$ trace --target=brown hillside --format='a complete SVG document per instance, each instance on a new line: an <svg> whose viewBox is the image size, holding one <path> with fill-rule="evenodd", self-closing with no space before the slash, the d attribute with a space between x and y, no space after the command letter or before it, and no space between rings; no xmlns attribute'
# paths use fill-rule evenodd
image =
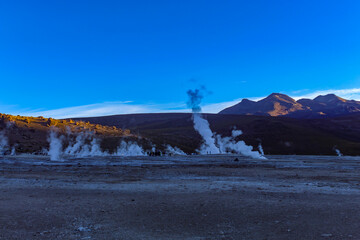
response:
<svg viewBox="0 0 360 240"><path fill-rule="evenodd" d="M119 138L128 137L136 137L127 129L123 130L114 126L103 126L99 124L92 124L88 122L80 121L75 121L70 119L66 120L59 120L50 118L38 117L30 117L16 116L4 114L0 114L0 131L2 131L9 140L10 147L15 147L17 153L41 153L44 148L48 149L48 143L47 139L51 128L56 128L61 134L65 134L69 133L74 134L84 132L91 132L99 138L104 139L111 145L111 141L118 141Z"/></svg>

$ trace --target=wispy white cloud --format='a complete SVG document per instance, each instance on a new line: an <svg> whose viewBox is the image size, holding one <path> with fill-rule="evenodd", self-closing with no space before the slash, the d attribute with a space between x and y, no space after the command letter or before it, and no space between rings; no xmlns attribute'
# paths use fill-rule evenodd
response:
<svg viewBox="0 0 360 240"><path fill-rule="evenodd" d="M217 113L222 110L226 108L234 105L240 102L243 99L236 99L232 101L231 101L216 103L204 105L202 108L202 112L209 113Z"/></svg>
<svg viewBox="0 0 360 240"><path fill-rule="evenodd" d="M83 117L102 116L122 114L149 113L179 112L191 112L191 110L187 107L185 102L176 103L160 104L136 104L131 101L127 101L123 102L109 102L78 106L57 109L51 110L46 110L26 111L21 113L20 115L33 116L40 116L56 118L74 118ZM236 99L231 101L209 104L202 105L202 112L207 113L217 113L225 108L233 105L242 100L240 99ZM262 98L249 98L255 101Z"/></svg>
<svg viewBox="0 0 360 240"><path fill-rule="evenodd" d="M234 105L240 102L243 98L239 98L231 101L221 102L219 103L207 104L202 107L202 111L205 113L217 113L222 110L226 108ZM265 97L253 97L251 98L246 98L253 101L258 101Z"/></svg>
<svg viewBox="0 0 360 240"><path fill-rule="evenodd" d="M58 118L71 118L82 117L101 116L122 114L143 113L152 113L175 112L191 112L184 102L163 104L137 104L131 101L124 101L120 102L109 102L62 108L50 110L39 110L20 109L15 106L0 105L0 107L2 112L16 115L35 116L40 116ZM299 94L308 91L306 90L301 90L296 92L284 93L289 95L295 99L308 98L314 98L319 95L325 95L331 93L335 94L343 98L348 99L360 100L360 88L354 88L350 89L333 89L317 91L304 94ZM204 104L202 107L203 112L208 113L217 113L225 108L232 106L240 102L243 99L241 98L230 101L208 104ZM261 99L264 97L256 97L248 99L256 101Z"/></svg>
<svg viewBox="0 0 360 240"><path fill-rule="evenodd" d="M23 115L32 116L40 116L56 118L75 118L82 117L101 116L121 114L147 113L173 112L179 112L186 111L180 107L186 106L183 104L135 104L129 100L124 102L109 102L78 106L56 109L52 110L36 111L30 111L23 113Z"/></svg>

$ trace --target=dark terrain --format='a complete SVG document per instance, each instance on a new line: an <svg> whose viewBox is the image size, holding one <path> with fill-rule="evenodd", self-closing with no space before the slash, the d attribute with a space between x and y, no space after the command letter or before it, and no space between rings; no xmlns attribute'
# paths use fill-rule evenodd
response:
<svg viewBox="0 0 360 240"><path fill-rule="evenodd" d="M360 159L356 157L282 156L269 156L267 160L255 160L232 155L112 158L70 159L64 162L49 161L47 157L29 156L0 157L0 239L8 240L23 239L117 239L195 239L199 240L238 239L295 239L360 239L360 190L359 181Z"/></svg>
<svg viewBox="0 0 360 240"><path fill-rule="evenodd" d="M339 117L320 119L297 119L281 117L261 116L232 115L224 114L203 114L205 118L209 121L211 129L217 133L225 136L229 136L233 127L242 130L244 134L237 138L243 140L248 144L252 145L256 149L260 142L266 154L286 154L335 155L334 149L336 148L346 155L360 155L360 114ZM201 144L201 139L199 134L193 129L192 114L188 113L162 113L158 114L137 114L119 115L102 117L82 118L81 120L88 121L91 123L130 129L134 134L142 136L150 140L158 146L168 144L179 147L183 150L188 153L194 152Z"/></svg>

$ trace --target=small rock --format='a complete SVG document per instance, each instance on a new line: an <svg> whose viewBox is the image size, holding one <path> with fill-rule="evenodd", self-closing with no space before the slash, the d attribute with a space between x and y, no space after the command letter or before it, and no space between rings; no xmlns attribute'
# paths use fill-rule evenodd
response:
<svg viewBox="0 0 360 240"><path fill-rule="evenodd" d="M235 158L234 161L237 162L240 160L237 158Z"/></svg>

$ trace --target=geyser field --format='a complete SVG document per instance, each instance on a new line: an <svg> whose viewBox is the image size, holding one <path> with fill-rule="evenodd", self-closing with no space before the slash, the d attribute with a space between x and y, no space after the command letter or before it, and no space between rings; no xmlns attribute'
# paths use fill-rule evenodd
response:
<svg viewBox="0 0 360 240"><path fill-rule="evenodd" d="M310 120L298 120L260 116L243 116L202 114L200 105L204 92L190 89L187 93L189 98L188 105L192 110L192 114L154 114L122 115L92 118L55 120L51 118L14 116L1 114L0 122L0 239L212 239L360 239L360 156L360 144L356 127L351 131L344 131L349 124L349 118ZM352 117L351 122L356 124Z"/></svg>
<svg viewBox="0 0 360 240"><path fill-rule="evenodd" d="M360 240L360 1L124 1L118 0L96 1L0 1L0 73L1 85L0 108L0 240Z"/></svg>
<svg viewBox="0 0 360 240"><path fill-rule="evenodd" d="M51 161L48 156L21 155L0 157L0 239L360 239L360 157L310 156L267 156L267 159L255 159L238 155L221 155L173 156L151 157L147 156L127 157L114 156L85 158L66 158L61 161Z"/></svg>

